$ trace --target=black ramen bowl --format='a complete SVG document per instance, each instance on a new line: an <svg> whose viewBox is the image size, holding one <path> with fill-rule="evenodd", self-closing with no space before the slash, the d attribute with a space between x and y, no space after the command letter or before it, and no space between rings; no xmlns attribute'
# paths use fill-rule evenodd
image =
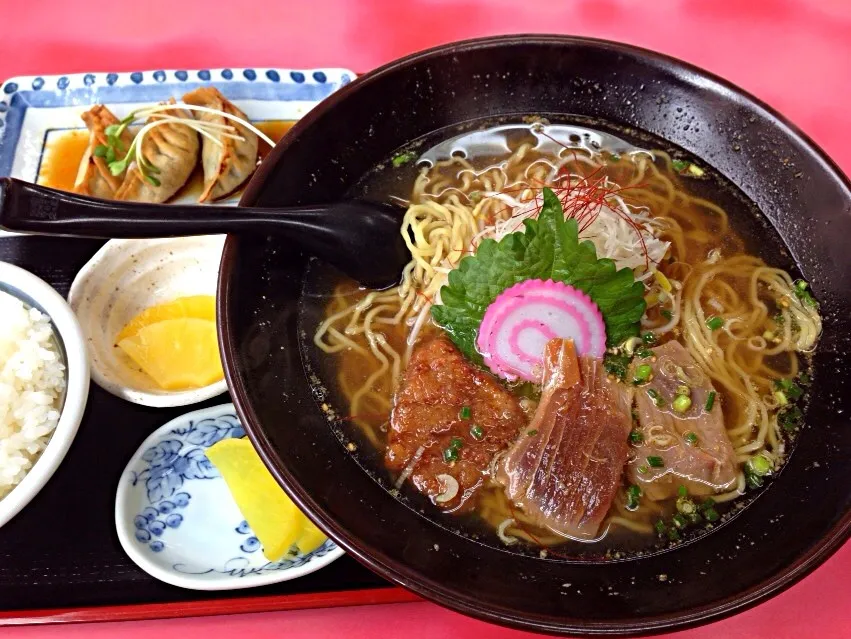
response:
<svg viewBox="0 0 851 639"><path fill-rule="evenodd" d="M416 54L365 75L323 102L300 121L265 161L243 196L242 204L266 206L298 205L339 200L361 177L400 146L436 130L483 117L554 114L618 128L623 134L647 132L714 168L760 209L771 225L760 233L777 234L822 304L825 328L814 362L815 381L804 428L784 470L736 516L698 540L649 556L618 561L573 561L558 557L522 556L465 538L396 499L360 466L318 407L299 350L299 309L307 258L276 238L231 237L227 240L220 273L219 320L226 373L239 414L268 467L294 500L346 550L382 576L449 608L497 623L552 633L603 634L654 632L701 623L752 606L794 583L823 561L846 540L851 529L851 393L842 390L851 376L851 186L839 170L804 134L764 104L723 80L676 60L625 45L571 37L514 36L462 42ZM364 246L363 251L381 251L382 246Z"/></svg>

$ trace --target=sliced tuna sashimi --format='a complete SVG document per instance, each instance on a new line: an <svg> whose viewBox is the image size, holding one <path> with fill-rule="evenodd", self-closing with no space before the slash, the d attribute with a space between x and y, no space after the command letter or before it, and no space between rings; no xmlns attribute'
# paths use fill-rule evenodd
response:
<svg viewBox="0 0 851 639"><path fill-rule="evenodd" d="M492 376L468 363L448 339L438 337L415 348L395 399L385 463L390 470L399 473L402 481L410 479L418 490L444 509L454 511L471 505L495 454L505 449L527 422L527 418L517 399Z"/></svg>
<svg viewBox="0 0 851 639"><path fill-rule="evenodd" d="M631 448L634 455L628 466L628 475L631 481L640 486L644 495L653 500L662 500L676 496L679 485L685 485L691 495L706 495L730 489L735 485L737 477L735 452L725 429L720 401L717 397L710 410L706 411L706 401L710 392L715 392L710 380L680 343L671 341L652 349L657 360L651 364L653 372L651 381L637 389L636 404L643 443ZM687 385L690 389L691 407L683 413L676 412L672 406L679 386ZM639 360L642 365L651 360Z"/></svg>
<svg viewBox="0 0 851 639"><path fill-rule="evenodd" d="M572 340L554 339L547 343L544 356L544 381L541 401L530 424L499 465L497 478L506 488L506 495L541 527L576 539L595 539L615 497L627 459L631 418L632 388L608 380L600 359L586 356L577 359Z"/></svg>

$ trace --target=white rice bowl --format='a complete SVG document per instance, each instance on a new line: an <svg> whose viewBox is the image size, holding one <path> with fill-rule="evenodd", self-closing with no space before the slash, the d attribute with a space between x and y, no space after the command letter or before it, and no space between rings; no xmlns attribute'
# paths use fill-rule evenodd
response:
<svg viewBox="0 0 851 639"><path fill-rule="evenodd" d="M66 368L49 318L37 309L28 307L20 299L0 291L0 500L21 482L45 449L60 418L66 385Z"/></svg>

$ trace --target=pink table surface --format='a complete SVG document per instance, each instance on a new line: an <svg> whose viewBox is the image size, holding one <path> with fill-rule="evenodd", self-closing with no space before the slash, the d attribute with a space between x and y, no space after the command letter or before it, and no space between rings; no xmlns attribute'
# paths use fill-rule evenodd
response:
<svg viewBox="0 0 851 639"><path fill-rule="evenodd" d="M344 66L361 72L410 52L453 40L500 33L555 32L610 38L651 48L685 59L731 80L776 107L816 140L847 172L851 173L851 6L850 0L479 0L341 0L225 2L197 0L139 2L0 0L0 79L14 75L180 68L259 66L307 67ZM286 636L290 639L321 636L370 637L511 637L532 636L468 619L428 603L255 614L215 618L1 629L3 639L46 639L54 637L117 638L250 636L256 638ZM825 564L797 585L765 604L727 620L670 636L693 639L787 637L851 637L851 545L847 545Z"/></svg>

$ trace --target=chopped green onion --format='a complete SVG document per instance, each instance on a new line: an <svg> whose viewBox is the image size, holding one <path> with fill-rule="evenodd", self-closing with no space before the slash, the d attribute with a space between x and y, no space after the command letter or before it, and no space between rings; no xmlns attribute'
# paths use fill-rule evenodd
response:
<svg viewBox="0 0 851 639"><path fill-rule="evenodd" d="M678 386L677 386L675 394L678 395L686 396L690 396L691 392L691 389L686 385L680 385Z"/></svg>
<svg viewBox="0 0 851 639"><path fill-rule="evenodd" d="M461 449L462 448L464 443L462 439L458 437L453 437L450 441L450 448L457 450Z"/></svg>
<svg viewBox="0 0 851 639"><path fill-rule="evenodd" d="M657 407L661 407L665 404L664 400L656 389L648 388L646 392L648 396L652 399Z"/></svg>
<svg viewBox="0 0 851 639"><path fill-rule="evenodd" d="M717 521L720 517L719 513L713 508L711 507L703 511L703 517L709 522L713 522Z"/></svg>
<svg viewBox="0 0 851 639"><path fill-rule="evenodd" d="M701 516L698 512L695 512L685 515L688 520L690 524L699 524L702 520Z"/></svg>
<svg viewBox="0 0 851 639"><path fill-rule="evenodd" d="M819 305L808 289L808 283L803 280L798 280L794 282L793 293L806 305L814 308Z"/></svg>
<svg viewBox="0 0 851 639"><path fill-rule="evenodd" d="M705 322L708 328L713 331L720 329L724 324L724 322L722 318L716 316L712 316L707 318Z"/></svg>
<svg viewBox="0 0 851 639"><path fill-rule="evenodd" d="M660 311L660 315L664 318L668 320L674 319L673 318L673 314L671 310L667 309L664 309Z"/></svg>
<svg viewBox="0 0 851 639"><path fill-rule="evenodd" d="M682 497L677 500L676 505L678 512L684 515L691 515L695 513L697 509L693 501L684 497Z"/></svg>
<svg viewBox="0 0 851 639"><path fill-rule="evenodd" d="M688 173L694 177L701 177L706 173L703 169L692 163L690 163L688 167Z"/></svg>
<svg viewBox="0 0 851 639"><path fill-rule="evenodd" d="M746 485L748 488L755 489L759 488L763 486L764 482L763 478L757 475L750 470L749 466L746 465L744 474L746 479Z"/></svg>
<svg viewBox="0 0 851 639"><path fill-rule="evenodd" d="M645 359L653 356L653 352L643 346L642 346L635 350L635 355L641 359Z"/></svg>
<svg viewBox="0 0 851 639"><path fill-rule="evenodd" d="M772 469L772 463L768 458L761 454L753 456L745 463L749 466L750 471L754 474L761 477L770 473Z"/></svg>
<svg viewBox="0 0 851 639"><path fill-rule="evenodd" d="M604 356L603 365L607 373L622 381L625 379L630 360L628 356L621 354L614 354L608 353Z"/></svg>
<svg viewBox="0 0 851 639"><path fill-rule="evenodd" d="M811 377L808 373L804 372L803 372L799 374L798 379L799 383L805 386L808 386L811 382L812 381Z"/></svg>
<svg viewBox="0 0 851 639"><path fill-rule="evenodd" d="M645 465L640 465L637 470L639 474L646 474L649 470L649 468Z"/></svg>
<svg viewBox="0 0 851 639"><path fill-rule="evenodd" d="M712 408L713 408L716 396L716 391L713 390L708 393L704 408L706 412L711 412Z"/></svg>
<svg viewBox="0 0 851 639"><path fill-rule="evenodd" d="M635 384L639 384L648 381L648 380L652 374L652 367L647 364L642 364L636 367L633 381Z"/></svg>
<svg viewBox="0 0 851 639"><path fill-rule="evenodd" d="M801 426L803 419L803 414L797 406L791 406L782 411L778 416L778 422L785 431L792 432L796 430Z"/></svg>
<svg viewBox="0 0 851 639"><path fill-rule="evenodd" d="M687 412L691 408L692 404L691 398L685 395L677 395L672 404L673 410L681 414Z"/></svg>
<svg viewBox="0 0 851 639"><path fill-rule="evenodd" d="M471 202L475 203L479 201L482 197L482 193L479 191L474 191L469 194L469 198Z"/></svg>
<svg viewBox="0 0 851 639"><path fill-rule="evenodd" d="M744 466L744 472L747 486L753 489L761 487L764 483L764 477L771 474L773 468L773 464L769 458L761 454L757 454L748 459Z"/></svg>
<svg viewBox="0 0 851 639"><path fill-rule="evenodd" d="M687 169L689 165L688 161L678 159L674 159L672 162L672 167L676 172L681 172Z"/></svg>
<svg viewBox="0 0 851 639"><path fill-rule="evenodd" d="M645 345L654 345L657 341L657 336L651 332L647 332L642 335L642 340Z"/></svg>
<svg viewBox="0 0 851 639"><path fill-rule="evenodd" d="M701 511L711 508L715 505L715 500L710 497L708 497L702 501L699 507Z"/></svg>
<svg viewBox="0 0 851 639"><path fill-rule="evenodd" d="M680 533L677 529L672 527L667 530L667 535L670 541L677 541L681 539Z"/></svg>
<svg viewBox="0 0 851 639"><path fill-rule="evenodd" d="M689 494L688 493L686 486L682 485L681 484L678 488L678 496L681 497L685 497Z"/></svg>
<svg viewBox="0 0 851 639"><path fill-rule="evenodd" d="M465 420L470 419L471 415L471 410L469 406L464 406L460 409L459 414L459 418Z"/></svg>
<svg viewBox="0 0 851 639"><path fill-rule="evenodd" d="M458 453L457 449L451 447L443 450L443 458L445 462L452 462L457 461L458 457Z"/></svg>
<svg viewBox="0 0 851 639"><path fill-rule="evenodd" d="M775 389L783 392L789 400L794 401L798 400L803 394L803 389L793 381L788 379L778 379L774 381Z"/></svg>
<svg viewBox="0 0 851 639"><path fill-rule="evenodd" d="M688 523L687 519L680 513L675 513L672 517L672 522L678 529L682 529L687 527Z"/></svg>
<svg viewBox="0 0 851 639"><path fill-rule="evenodd" d="M533 429L527 432L528 437L529 436L534 436L538 434L538 430L537 429Z"/></svg>
<svg viewBox="0 0 851 639"><path fill-rule="evenodd" d="M397 155L392 158L392 163L394 167L398 168L412 161L418 156L413 152L405 152Z"/></svg>
<svg viewBox="0 0 851 639"><path fill-rule="evenodd" d="M476 440L481 441L484 437L484 433L482 428L478 425L473 425L470 429L470 433L472 437Z"/></svg>
<svg viewBox="0 0 851 639"><path fill-rule="evenodd" d="M637 485L630 485L627 491L627 502L626 506L627 510L632 511L637 510L640 504L641 490Z"/></svg>
<svg viewBox="0 0 851 639"><path fill-rule="evenodd" d="M693 432L689 432L684 435L684 440L688 445L693 446L697 444L698 440L698 436Z"/></svg>
<svg viewBox="0 0 851 639"><path fill-rule="evenodd" d="M658 519L654 525L654 526L656 530L660 535L665 533L667 529L667 527L664 521L665 520L659 519L659 520Z"/></svg>
<svg viewBox="0 0 851 639"><path fill-rule="evenodd" d="M621 156L617 153L609 153L610 157L615 161L619 161L621 158Z"/></svg>
<svg viewBox="0 0 851 639"><path fill-rule="evenodd" d="M648 456L646 459L650 467L656 468L660 468L664 467L664 461L662 457L656 456Z"/></svg>
<svg viewBox="0 0 851 639"><path fill-rule="evenodd" d="M786 395L783 391L775 391L774 396L780 406L785 406L789 404L789 401Z"/></svg>
<svg viewBox="0 0 851 639"><path fill-rule="evenodd" d="M639 445L643 443L644 439L643 433L640 430L632 429L629 435L629 442L636 445Z"/></svg>

